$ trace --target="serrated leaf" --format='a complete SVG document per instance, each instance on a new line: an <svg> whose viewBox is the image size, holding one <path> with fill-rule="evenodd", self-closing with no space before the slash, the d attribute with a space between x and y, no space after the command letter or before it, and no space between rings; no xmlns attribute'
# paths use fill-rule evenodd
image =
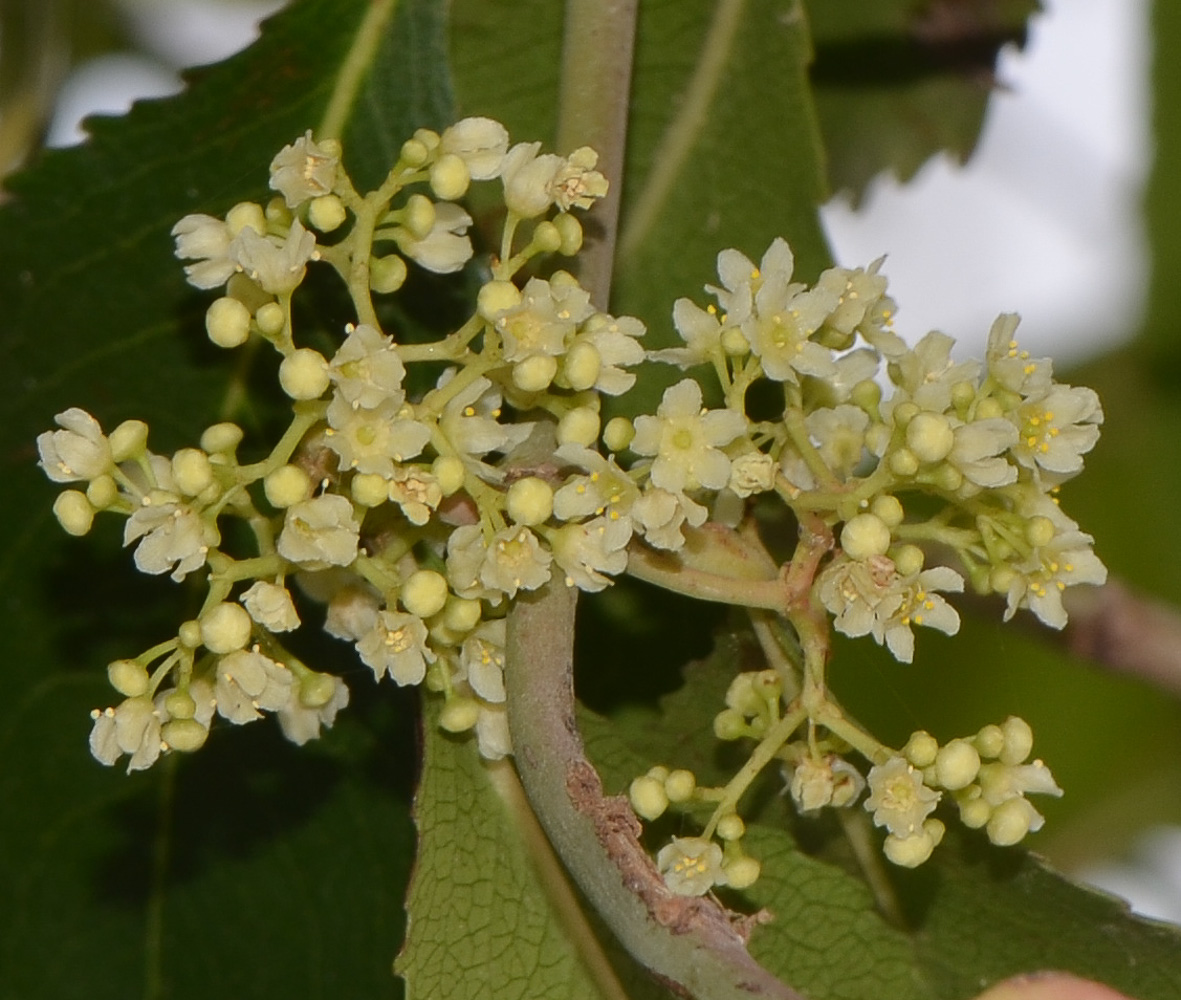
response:
<svg viewBox="0 0 1181 1000"><path fill-rule="evenodd" d="M1038 0L892 0L865 5L857 0L822 0L806 3L817 51L812 70L816 104L827 157L828 182L834 191L846 191L858 202L872 178L887 170L906 182L931 156L944 151L963 163L970 156L979 137L987 104L997 84L994 73L999 50L1006 44L1024 45L1027 19L1039 10Z"/></svg>
<svg viewBox="0 0 1181 1000"><path fill-rule="evenodd" d="M886 868L908 926L901 928L889 923L849 857L838 865L834 858L845 853L825 826L798 826L820 845L829 842L818 855L803 854L791 831L796 828L780 796L781 778L772 773L749 794L747 849L764 863L764 875L744 894L746 910L767 909L775 919L753 931L750 952L776 976L814 998L925 998L945 1000L974 997L984 986L1020 972L1053 967L1105 982L1138 997L1167 1000L1181 988L1181 930L1131 917L1121 903L1070 883L1018 850L991 848L980 834L953 829L928 863L916 871ZM757 668L753 643L738 634L723 634L713 655L687 669L685 686L662 700L659 712L632 707L608 720L585 711L579 718L590 756L600 770L608 793L625 790L632 779L655 764L693 769L703 784L724 783L745 760L744 753L732 760L731 747L711 750L700 738L719 709L729 680L739 670ZM674 818L664 822L664 835L684 832Z"/></svg>
<svg viewBox="0 0 1181 1000"><path fill-rule="evenodd" d="M442 61L445 10L431 0L302 0L267 22L258 43L225 63L191 73L187 92L165 101L140 102L127 117L93 119L86 146L44 154L37 165L8 183L13 196L0 212L0 415L0 609L0 662L7 696L0 710L0 742L7 750L0 821L0 921L6 983L20 983L19 996L52 1000L84 990L98 1000L137 996L392 996L399 990L390 968L402 928L401 900L412 854L407 786L414 762L410 747L386 740L379 764L367 752L364 699L356 689L351 715L322 746L296 751L269 724L243 731L220 726L199 756L179 767L178 787L170 793L166 766L131 778L96 764L87 753L88 710L115 700L102 675L105 662L157 643L195 610L189 590L134 574L113 522L101 521L87 540L66 540L48 512L55 491L35 467L34 435L53 426L52 415L74 404L92 411L108 430L129 416L148 419L157 451L193 443L202 426L233 415L251 432L268 421L266 390L248 414L221 410L241 363L208 345L201 320L211 296L186 287L168 230L186 212L222 213L238 200L267 198L267 166L277 149L322 121L331 103L358 171L372 170L398 138L440 117L450 95ZM339 646L304 650L315 666L334 670ZM353 746L349 767L332 763Z"/></svg>
<svg viewBox="0 0 1181 1000"><path fill-rule="evenodd" d="M418 856L408 898L410 921L405 947L396 967L405 980L407 1000L496 998L500 1000L530 1000L535 997L604 997L587 971L562 914L554 905L554 895L574 899L529 808L509 763L484 764L470 739L448 737L431 718L424 728L422 777L415 801L415 817L420 835ZM582 946L597 949L595 942L583 939Z"/></svg>

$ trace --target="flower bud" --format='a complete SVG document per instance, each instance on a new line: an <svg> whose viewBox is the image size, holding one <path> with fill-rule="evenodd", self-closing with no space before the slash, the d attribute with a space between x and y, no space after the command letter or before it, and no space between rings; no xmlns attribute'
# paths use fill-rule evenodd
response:
<svg viewBox="0 0 1181 1000"><path fill-rule="evenodd" d="M1004 409L1000 402L993 398L987 398L980 401L977 405L974 414L974 420L995 419L1004 415Z"/></svg>
<svg viewBox="0 0 1181 1000"><path fill-rule="evenodd" d="M840 541L841 547L849 558L856 560L864 560L874 556L886 554L890 543L890 530L878 516L870 513L864 513L855 516L846 522L841 532Z"/></svg>
<svg viewBox="0 0 1181 1000"><path fill-rule="evenodd" d="M210 652L217 654L226 654L243 648L251 637L252 621L246 610L236 603L222 602L215 605L199 617L202 643Z"/></svg>
<svg viewBox="0 0 1181 1000"><path fill-rule="evenodd" d="M332 232L336 229L345 221L347 214L344 204L336 194L328 194L315 197L308 206L308 221L315 228L324 233Z"/></svg>
<svg viewBox="0 0 1181 1000"><path fill-rule="evenodd" d="M443 496L451 496L463 486L465 470L462 460L454 456L439 456L432 464L431 470L437 481Z"/></svg>
<svg viewBox="0 0 1181 1000"><path fill-rule="evenodd" d="M177 689L170 692L165 698L163 704L164 709L173 719L192 719L196 711L196 702L187 690Z"/></svg>
<svg viewBox="0 0 1181 1000"><path fill-rule="evenodd" d="M425 196L421 194L413 194L408 199L402 214L402 223L414 239L419 240L424 239L430 232L435 223L437 215L435 205Z"/></svg>
<svg viewBox="0 0 1181 1000"><path fill-rule="evenodd" d="M1052 541L1056 533L1055 525L1049 518L1042 516L1035 516L1028 521L1025 528L1025 537L1029 544L1037 548L1047 545Z"/></svg>
<svg viewBox="0 0 1181 1000"><path fill-rule="evenodd" d="M592 388L598 379L602 370L602 359L599 351L593 343L583 341L575 344L567 353L564 359L564 373L566 381L572 389L579 391Z"/></svg>
<svg viewBox="0 0 1181 1000"><path fill-rule="evenodd" d="M743 856L732 860L722 866L726 884L732 888L739 890L745 889L754 884L761 872L761 864L755 859L747 856Z"/></svg>
<svg viewBox="0 0 1181 1000"><path fill-rule="evenodd" d="M892 558L897 572L900 576L907 577L922 571L925 560L925 555L919 546L908 544L906 545L898 546L892 554Z"/></svg>
<svg viewBox="0 0 1181 1000"><path fill-rule="evenodd" d="M629 788L629 798L636 813L644 819L654 820L660 817L667 809L669 803L663 783L650 774L634 779Z"/></svg>
<svg viewBox="0 0 1181 1000"><path fill-rule="evenodd" d="M242 428L232 422L224 422L209 426L202 434L200 440L200 448L208 454L230 454L234 452L244 436Z"/></svg>
<svg viewBox="0 0 1181 1000"><path fill-rule="evenodd" d="M477 294L477 311L485 319L491 321L504 311L515 307L521 303L522 297L519 289L509 281L490 281L483 285Z"/></svg>
<svg viewBox="0 0 1181 1000"><path fill-rule="evenodd" d="M389 481L379 474L373 473L359 473L354 476L350 484L350 492L354 500L361 505L368 508L378 507L389 500Z"/></svg>
<svg viewBox="0 0 1181 1000"><path fill-rule="evenodd" d="M311 671L300 680L298 694L300 704L307 708L319 708L331 701L336 692L337 684L336 678L329 674Z"/></svg>
<svg viewBox="0 0 1181 1000"><path fill-rule="evenodd" d="M208 729L194 718L172 718L161 727L161 740L168 745L170 749L180 752L193 752L203 747L208 735Z"/></svg>
<svg viewBox="0 0 1181 1000"><path fill-rule="evenodd" d="M557 371L557 361L554 357L547 355L533 355L514 365L512 371L512 380L515 386L525 392L541 392L550 386Z"/></svg>
<svg viewBox="0 0 1181 1000"><path fill-rule="evenodd" d="M1008 765L1015 765L1022 764L1028 757L1032 751L1033 741L1032 729L1026 721L1018 717L1010 716L1001 726L1004 738L1004 746L998 756L1002 763Z"/></svg>
<svg viewBox="0 0 1181 1000"><path fill-rule="evenodd" d="M720 342L723 350L729 357L743 357L750 353L750 343L740 329L732 327L724 330L721 335Z"/></svg>
<svg viewBox="0 0 1181 1000"><path fill-rule="evenodd" d="M278 509L285 509L310 498L313 484L307 472L295 465L285 465L268 474L263 481L264 494L271 505Z"/></svg>
<svg viewBox="0 0 1181 1000"><path fill-rule="evenodd" d="M749 728L743 714L731 708L727 708L714 717L713 730L716 737L724 741L732 741L747 735Z"/></svg>
<svg viewBox="0 0 1181 1000"><path fill-rule="evenodd" d="M246 306L236 298L222 297L215 300L206 311L205 324L208 337L217 346L229 349L237 347L246 342L249 336L251 319L250 313Z"/></svg>
<svg viewBox="0 0 1181 1000"><path fill-rule="evenodd" d="M880 495L873 500L870 507L870 512L877 516L891 530L901 524L904 518L904 510L899 500L891 495Z"/></svg>
<svg viewBox="0 0 1181 1000"><path fill-rule="evenodd" d="M375 292L381 294L391 294L402 287L407 277L407 266L403 258L397 254L391 254L386 256L371 258L369 269L369 280L370 288Z"/></svg>
<svg viewBox="0 0 1181 1000"><path fill-rule="evenodd" d="M284 358L279 367L279 382L285 393L294 400L313 400L319 398L329 386L329 365L321 353L309 348L300 348Z"/></svg>
<svg viewBox="0 0 1181 1000"><path fill-rule="evenodd" d="M559 230L552 222L544 220L536 224L531 237L531 244L542 252L551 253L557 251L561 245L562 239Z"/></svg>
<svg viewBox="0 0 1181 1000"><path fill-rule="evenodd" d="M914 868L928 860L935 846L934 839L924 831L902 838L892 834L887 835L883 847L886 857L893 863L901 867Z"/></svg>
<svg viewBox="0 0 1181 1000"><path fill-rule="evenodd" d="M443 575L433 570L423 569L411 574L403 584L399 596L401 603L407 612L420 618L427 618L442 610L448 599L448 583Z"/></svg>
<svg viewBox="0 0 1181 1000"><path fill-rule="evenodd" d="M988 823L992 815L993 808L982 796L959 802L960 819L963 824L970 829L979 829Z"/></svg>
<svg viewBox="0 0 1181 1000"><path fill-rule="evenodd" d="M925 731L916 731L911 736L902 750L902 755L914 766L921 769L929 766L935 762L939 748L936 739Z"/></svg>
<svg viewBox="0 0 1181 1000"><path fill-rule="evenodd" d="M554 217L553 224L559 232L560 243L556 251L565 256L572 256L578 253L583 243L583 227L577 218L568 213L562 213Z"/></svg>
<svg viewBox="0 0 1181 1000"><path fill-rule="evenodd" d="M446 703L440 714L439 723L441 728L448 732L456 734L466 732L474 728L478 721L480 708L478 702L473 698L462 696L453 696Z"/></svg>
<svg viewBox="0 0 1181 1000"><path fill-rule="evenodd" d="M77 490L65 490L57 496L53 504L53 513L61 526L70 536L81 537L88 533L92 525L95 511L85 493Z"/></svg>
<svg viewBox="0 0 1181 1000"><path fill-rule="evenodd" d="M954 443L954 434L947 418L939 414L922 412L915 415L906 426L906 442L911 452L923 463L934 463L943 460L950 452Z"/></svg>
<svg viewBox="0 0 1181 1000"><path fill-rule="evenodd" d="M592 448L600 431L600 415L593 407L577 407L565 413L559 422L557 430L557 439L559 444L573 443Z"/></svg>
<svg viewBox="0 0 1181 1000"><path fill-rule="evenodd" d="M200 623L194 619L185 621L181 624L178 630L178 639L182 647L192 650L200 646L202 642Z"/></svg>
<svg viewBox="0 0 1181 1000"><path fill-rule="evenodd" d="M237 236L246 228L251 228L259 235L264 235L267 230L267 220L262 207L256 203L244 202L236 205L226 214L225 221L231 236Z"/></svg>
<svg viewBox="0 0 1181 1000"><path fill-rule="evenodd" d="M912 452L904 448L899 448L889 456L889 468L896 475L904 478L912 476L919 470L919 460Z"/></svg>
<svg viewBox="0 0 1181 1000"><path fill-rule="evenodd" d="M482 618L482 606L480 600L460 598L450 595L443 610L443 624L448 628L457 633L466 633L475 627Z"/></svg>
<svg viewBox="0 0 1181 1000"><path fill-rule="evenodd" d="M990 724L981 728L973 739L974 744L982 758L998 758L1004 749L1005 741L1004 733L1000 726Z"/></svg>
<svg viewBox="0 0 1181 1000"><path fill-rule="evenodd" d="M865 411L872 414L876 412L882 397L881 386L871 378L859 382L853 386L850 395L850 399L853 404Z"/></svg>
<svg viewBox="0 0 1181 1000"><path fill-rule="evenodd" d="M425 164L430 154L430 150L425 143L415 137L403 143L399 155L399 161L407 167L415 168Z"/></svg>
<svg viewBox="0 0 1181 1000"><path fill-rule="evenodd" d="M134 661L124 659L113 661L107 668L108 681L115 690L126 697L139 697L147 692L150 680L146 668Z"/></svg>
<svg viewBox="0 0 1181 1000"><path fill-rule="evenodd" d="M173 457L171 464L173 476L180 491L187 496L196 496L213 483L213 470L207 454L203 450L192 448L180 449Z"/></svg>
<svg viewBox="0 0 1181 1000"><path fill-rule="evenodd" d="M525 477L512 483L507 492L506 501L507 512L515 523L527 526L533 526L541 524L548 520L553 511L553 489L544 481L536 477Z"/></svg>
<svg viewBox="0 0 1181 1000"><path fill-rule="evenodd" d="M733 841L741 839L746 830L744 821L735 813L729 813L721 818L717 824L716 829L717 836L723 841Z"/></svg>
<svg viewBox="0 0 1181 1000"><path fill-rule="evenodd" d="M119 498L119 490L117 484L112 476L105 474L95 478L88 483L85 493L88 500L96 511L104 510L112 506Z"/></svg>
<svg viewBox="0 0 1181 1000"><path fill-rule="evenodd" d="M986 831L990 841L999 846L1012 846L1021 841L1033 827L1034 822L1040 818L1032 805L1023 797L1014 797L1002 802L994 809L986 827Z"/></svg>
<svg viewBox="0 0 1181 1000"><path fill-rule="evenodd" d="M980 769L980 757L975 747L965 739L954 739L939 749L935 761L935 769L938 784L951 791L963 789L974 781Z"/></svg>
<svg viewBox="0 0 1181 1000"><path fill-rule="evenodd" d="M670 802L679 803L688 801L693 795L696 790L696 779L693 772L685 769L678 769L670 772L664 781L665 791Z"/></svg>
<svg viewBox="0 0 1181 1000"><path fill-rule="evenodd" d="M444 153L429 167L429 183L434 194L442 201L454 201L463 197L470 185L471 178L466 162L456 153Z"/></svg>
<svg viewBox="0 0 1181 1000"><path fill-rule="evenodd" d="M116 464L136 457L145 450L148 434L148 425L141 420L125 420L113 430L109 437L112 459Z"/></svg>
<svg viewBox="0 0 1181 1000"><path fill-rule="evenodd" d="M610 419L603 431L603 442L611 452L620 452L627 448L635 436L635 428L630 420L622 416Z"/></svg>

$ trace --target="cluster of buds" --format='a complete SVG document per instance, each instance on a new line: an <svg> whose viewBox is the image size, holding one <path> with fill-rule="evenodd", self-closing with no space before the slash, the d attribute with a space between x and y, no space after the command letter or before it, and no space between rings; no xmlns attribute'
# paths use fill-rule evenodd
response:
<svg viewBox="0 0 1181 1000"><path fill-rule="evenodd" d="M240 461L241 428L222 422L170 457L149 451L147 425L130 420L107 434L88 412L70 408L37 441L45 474L66 485L53 508L66 531L84 535L100 510L126 517L124 539L142 572L205 579L205 604L172 638L108 669L121 704L95 712L91 746L97 759L147 768L163 751L199 748L215 715L239 725L271 711L297 743L317 735L349 700L343 681L305 666L282 646L306 599L326 604L326 631L350 644L374 676L438 693L445 730L475 733L481 754L496 759L512 752L505 712L505 619L513 599L552 580L595 593L625 571L669 587L771 612L791 642L762 640L771 669L737 676L713 728L721 740L755 740L757 761L722 789L700 789L690 772L656 768L633 783L631 799L642 817L713 802L702 837L675 838L656 858L675 892L749 886L760 866L743 852L738 799L763 764L779 760L801 813L855 804L868 781L866 806L887 830L886 855L904 866L924 861L943 831L930 813L945 792L996 843L1013 843L1042 822L1024 793L1058 791L1043 764L1030 764L1017 719L940 748L917 737L898 755L861 731L824 692L828 629L872 638L905 663L915 656L915 625L955 633L960 617L944 596L970 585L1061 628L1063 588L1105 578L1089 538L1057 507L1057 486L1080 470L1103 416L1093 391L1054 383L1049 361L1028 358L1014 339L1016 317L1002 316L992 328L984 362L952 360L950 338L932 332L910 348L893 330L894 305L877 262L863 269L829 268L812 285L796 280L790 247L776 239L757 264L733 248L719 253L712 305L677 299L671 317L684 346L647 352L639 319L602 312L573 275L545 261L579 253L584 233L576 215L608 190L591 149L548 155L486 118L468 118L442 131L415 131L378 188L362 195L348 174L339 142L303 135L272 160L269 201L236 204L224 217L188 215L172 230L191 285L220 292L205 314L210 341L230 351L255 340L278 352L278 385L291 404L292 422L261 461ZM505 208L498 245L489 255L467 319L432 342L403 336L381 317L417 267L442 275L463 270L475 253L463 199L473 182L494 185ZM311 270L334 271L351 296L356 319L342 329L294 329L292 300ZM645 359L695 370L667 389L653 412L601 421L602 399L629 392ZM755 507L780 502L805 530L788 564L780 566L760 540ZM746 397L756 383L781 405L770 419L752 418ZM865 777L843 757L852 747L873 766Z"/></svg>

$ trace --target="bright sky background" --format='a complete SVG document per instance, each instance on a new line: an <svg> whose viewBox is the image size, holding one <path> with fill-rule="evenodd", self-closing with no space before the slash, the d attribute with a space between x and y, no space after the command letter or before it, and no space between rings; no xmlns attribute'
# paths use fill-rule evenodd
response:
<svg viewBox="0 0 1181 1000"><path fill-rule="evenodd" d="M1140 198L1150 159L1148 0L1046 0L1048 13L1035 20L1026 52L1005 52L998 75L1008 89L995 95L979 147L966 169L938 157L905 187L888 177L877 178L857 214L839 200L826 207L824 217L839 262L854 267L888 254L885 269L900 305L898 329L913 341L933 327L957 337L967 353L979 353L996 313L1016 311L1024 316L1020 334L1024 348L1063 360L1078 359L1136 331L1142 309L1146 279L1146 252L1140 218ZM142 45L153 55L106 56L80 68L63 91L49 140L58 146L80 141L79 118L94 112L122 113L136 97L167 95L180 89L175 67L220 60L253 40L257 20L283 4L277 0L127 0ZM1181 922L1181 830L1162 829L1144 838L1131 864L1113 863L1086 873L1100 884L1133 900L1142 912Z"/></svg>

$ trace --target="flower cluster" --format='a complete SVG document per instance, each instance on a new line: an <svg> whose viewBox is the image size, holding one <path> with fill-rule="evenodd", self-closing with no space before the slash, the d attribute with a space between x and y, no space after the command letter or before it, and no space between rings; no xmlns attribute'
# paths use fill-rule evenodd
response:
<svg viewBox="0 0 1181 1000"><path fill-rule="evenodd" d="M350 645L375 678L424 687L442 698L441 727L471 733L488 759L511 754L504 679L506 617L514 599L551 581L597 593L624 571L678 591L749 606L769 669L736 676L713 727L720 740L755 740L758 760L722 789L702 789L690 772L657 766L631 784L631 802L644 819L706 805L713 811L700 836L676 837L655 858L673 891L691 895L752 884L760 864L743 851L738 801L762 765L777 760L802 815L862 801L886 833L885 854L901 866L923 862L944 832L932 813L945 795L996 843L1014 843L1042 823L1025 794L1059 791L1042 763L1026 763L1031 737L1019 719L941 747L922 733L896 753L859 728L825 692L829 630L872 638L905 663L916 655L915 626L956 633L960 618L947 597L970 586L1062 628L1064 587L1105 579L1090 538L1057 506L1057 487L1080 471L1103 418L1095 393L1054 382L1050 363L1019 350L1014 315L996 320L982 362L953 360L951 339L934 331L910 348L893 330L894 304L879 266L828 269L811 285L798 279L789 245L776 239L757 264L734 248L720 252L709 306L679 298L671 316L682 346L646 352L642 322L602 311L576 279L551 259L577 255L584 233L576 216L608 190L592 149L557 157L534 143L512 144L502 124L472 117L439 132L421 128L402 144L385 180L365 194L354 187L339 142L305 133L271 161L269 202L241 202L221 217L189 214L174 226L175 250L195 288L219 292L205 314L209 340L227 350L265 342L278 354L278 385L291 404L291 424L261 461L240 461L241 428L222 422L170 457L149 451L147 425L129 420L107 434L87 411L69 408L36 443L48 478L66 485L53 508L68 533L85 535L99 511L125 517L124 538L142 572L206 581L203 608L171 638L107 670L121 703L95 712L90 749L107 765L126 755L131 770L150 766L163 751L198 749L216 716L239 725L273 712L288 738L303 743L331 723L350 695L340 678L311 670L282 645L309 600L325 604L325 631ZM443 275L465 270L475 292L468 317L433 341L405 334L388 303L417 268ZM352 300L352 322L296 331L292 299L316 271L338 276ZM650 412L602 421L602 400L629 392L645 359L686 370ZM474 268L473 218L462 203L473 183L491 185L505 208L498 242ZM801 528L799 546L782 565L763 542L755 511L770 502L786 506ZM752 419L746 397L757 383L768 419ZM852 749L872 765L866 774L845 758Z"/></svg>

